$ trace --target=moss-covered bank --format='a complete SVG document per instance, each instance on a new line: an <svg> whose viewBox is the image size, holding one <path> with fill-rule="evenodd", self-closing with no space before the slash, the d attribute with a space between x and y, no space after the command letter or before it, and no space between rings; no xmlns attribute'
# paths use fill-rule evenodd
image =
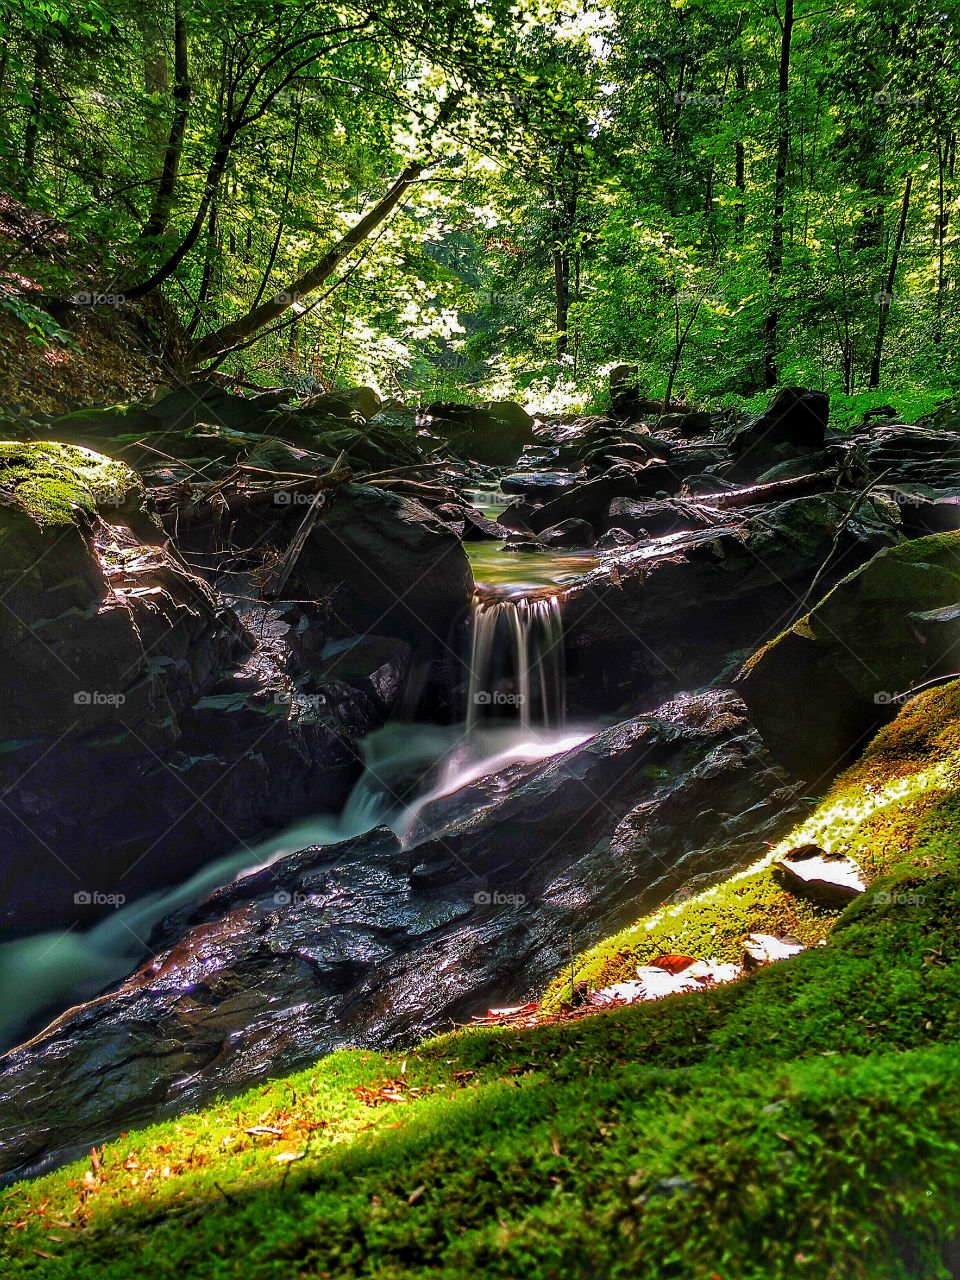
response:
<svg viewBox="0 0 960 1280"><path fill-rule="evenodd" d="M408 1054L338 1053L311 1070L181 1120L120 1138L88 1160L6 1193L2 1266L5 1275L222 1277L403 1276L768 1280L792 1277L938 1280L956 1274L960 1221L960 999L953 967L960 955L960 685L954 684L913 701L791 839L854 852L873 881L867 893L838 917L785 905L763 867L611 942L585 958L580 971L618 976L666 941L713 954L736 946L744 931L783 923L825 944L727 987L536 1030L473 1029L430 1041Z"/></svg>

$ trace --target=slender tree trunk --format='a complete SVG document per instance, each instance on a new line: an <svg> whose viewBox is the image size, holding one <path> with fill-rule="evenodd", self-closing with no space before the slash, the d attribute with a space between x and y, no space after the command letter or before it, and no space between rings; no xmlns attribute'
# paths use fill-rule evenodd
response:
<svg viewBox="0 0 960 1280"><path fill-rule="evenodd" d="M938 174L938 208L936 222L937 254L938 261L937 274L936 318L932 340L937 345L941 344L943 339L943 313L946 283L945 258L946 226L947 222L946 207L946 170L948 158L949 139L938 137L937 144Z"/></svg>
<svg viewBox="0 0 960 1280"><path fill-rule="evenodd" d="M43 87L49 65L49 55L45 43L38 37L34 47L34 73L30 96L29 113L25 130L21 186L24 195L30 190L34 181L36 165L36 153L40 130Z"/></svg>
<svg viewBox="0 0 960 1280"><path fill-rule="evenodd" d="M742 138L737 138L734 145L735 185L738 194L735 209L735 232L737 241L742 242L745 225L746 165L745 156L745 145ZM735 71L738 106L742 106L746 91L746 73L742 61L738 59Z"/></svg>
<svg viewBox="0 0 960 1280"><path fill-rule="evenodd" d="M256 306L243 316L206 336L195 346L192 355L195 364L216 358L257 332L286 311L293 303L315 291L335 272L340 263L372 233L404 199L430 161L428 156L409 163L395 181L385 196L310 269L272 297ZM442 128L452 117L463 94L456 93L449 96L438 114L435 130Z"/></svg>
<svg viewBox="0 0 960 1280"><path fill-rule="evenodd" d="M558 244L555 244L553 252L555 295L556 327L557 331L556 342L556 353L559 361L566 354L568 343L569 283L570 270L569 261Z"/></svg>
<svg viewBox="0 0 960 1280"><path fill-rule="evenodd" d="M180 0L174 0L174 47L175 51L173 96L174 110L161 174L157 187L151 212L140 234L140 240L161 236L166 229L174 204L176 187L186 130L191 92L189 78L188 47L187 36Z"/></svg>
<svg viewBox="0 0 960 1280"><path fill-rule="evenodd" d="M794 20L794 0L785 0L781 29L778 89L778 130L774 194L774 209L769 256L769 284L770 296L764 334L764 377L766 389L774 388L778 380L779 340L779 301L777 296L783 268L784 228L786 181L790 141L789 90L791 44Z"/></svg>
<svg viewBox="0 0 960 1280"><path fill-rule="evenodd" d="M886 281L886 289L881 298L877 332L870 374L869 387L873 391L879 387L883 346L898 264L900 251L904 236L909 209L912 186L912 174L906 179L899 220Z"/></svg>

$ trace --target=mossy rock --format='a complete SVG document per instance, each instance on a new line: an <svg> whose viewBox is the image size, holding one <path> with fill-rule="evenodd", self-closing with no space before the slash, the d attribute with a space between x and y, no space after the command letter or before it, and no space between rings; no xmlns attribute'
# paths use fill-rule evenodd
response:
<svg viewBox="0 0 960 1280"><path fill-rule="evenodd" d="M960 603L960 531L926 537L884 550L830 591L814 608L749 659L736 683L768 747L783 765L807 779L832 775L866 741L871 731L892 716L912 689L957 667L956 646L960 641L960 620L946 607Z"/></svg>
<svg viewBox="0 0 960 1280"><path fill-rule="evenodd" d="M145 488L139 477L126 465L85 448L66 443L25 443L0 441L0 491L9 496L43 529L66 526L93 517L99 509L140 511L145 498Z"/></svg>

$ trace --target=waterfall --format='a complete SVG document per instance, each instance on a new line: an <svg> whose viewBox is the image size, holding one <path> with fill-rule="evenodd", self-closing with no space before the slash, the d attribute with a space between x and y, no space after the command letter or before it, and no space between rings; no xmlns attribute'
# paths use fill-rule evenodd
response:
<svg viewBox="0 0 960 1280"><path fill-rule="evenodd" d="M563 635L560 602L556 595L537 595L515 599L474 597L472 609L470 673L466 721L468 734L489 719L516 719L524 731L535 726L556 727L565 721L565 680Z"/></svg>

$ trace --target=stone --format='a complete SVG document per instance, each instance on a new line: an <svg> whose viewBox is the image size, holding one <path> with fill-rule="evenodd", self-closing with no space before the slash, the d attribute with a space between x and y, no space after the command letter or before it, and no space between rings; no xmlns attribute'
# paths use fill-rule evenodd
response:
<svg viewBox="0 0 960 1280"><path fill-rule="evenodd" d="M795 623L749 658L736 681L770 750L793 772L819 781L837 771L879 725L889 719L913 686L956 669L956 645L960 643L960 619L943 614L935 625L916 616L952 607L960 598L960 531L926 537L884 549L841 581Z"/></svg>
<svg viewBox="0 0 960 1280"><path fill-rule="evenodd" d="M426 406L425 415L428 426L433 433L446 441L456 453L483 463L496 466L515 466L525 446L534 443L533 420L518 406L495 405L490 409L450 403L437 403Z"/></svg>
<svg viewBox="0 0 960 1280"><path fill-rule="evenodd" d="M787 445L793 448L819 449L823 447L829 416L829 397L826 393L798 387L787 387L776 393L767 409L751 422L734 431L731 440L732 453L741 465L749 460L752 466L770 455L777 446Z"/></svg>
<svg viewBox="0 0 960 1280"><path fill-rule="evenodd" d="M829 907L844 907L866 890L862 870L855 860L845 855L827 853L815 845L807 844L792 850L773 866L774 873L788 889Z"/></svg>
<svg viewBox="0 0 960 1280"><path fill-rule="evenodd" d="M574 518L565 520L554 526L542 531L539 535L539 541L549 546L580 548L587 548L593 546L596 536L593 527L586 521Z"/></svg>

